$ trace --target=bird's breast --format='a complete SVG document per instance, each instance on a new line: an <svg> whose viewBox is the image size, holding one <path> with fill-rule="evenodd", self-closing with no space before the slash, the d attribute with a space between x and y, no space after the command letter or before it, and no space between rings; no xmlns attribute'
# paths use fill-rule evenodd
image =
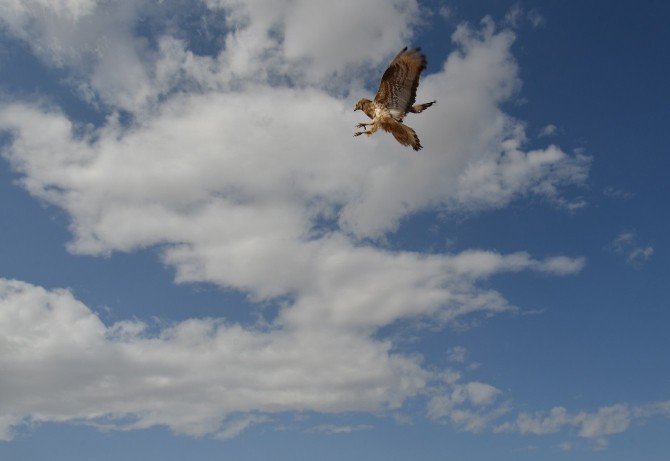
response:
<svg viewBox="0 0 670 461"><path fill-rule="evenodd" d="M392 116L391 115L389 111L388 108L385 107L379 104L375 103L374 105L374 109L373 118L380 118Z"/></svg>

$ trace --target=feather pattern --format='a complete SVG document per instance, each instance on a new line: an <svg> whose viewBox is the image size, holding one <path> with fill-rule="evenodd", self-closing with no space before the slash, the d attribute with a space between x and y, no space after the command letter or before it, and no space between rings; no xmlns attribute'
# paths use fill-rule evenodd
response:
<svg viewBox="0 0 670 461"><path fill-rule="evenodd" d="M411 146L416 151L420 150L422 147L416 132L410 127L396 120L392 117L383 117L380 121L380 125L383 130L392 134L399 143L406 146Z"/></svg>
<svg viewBox="0 0 670 461"><path fill-rule="evenodd" d="M378 91L375 97L375 102L387 108L397 120L401 120L411 109L416 99L416 93L418 86L420 74L427 66L427 62L425 56L420 52L420 48L416 48L408 51L405 47L393 60L383 75L381 81Z"/></svg>

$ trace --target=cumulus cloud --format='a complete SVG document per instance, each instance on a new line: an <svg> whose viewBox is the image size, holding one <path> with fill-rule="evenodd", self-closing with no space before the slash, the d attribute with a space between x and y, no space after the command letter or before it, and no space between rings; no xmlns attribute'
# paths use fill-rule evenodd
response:
<svg viewBox="0 0 670 461"><path fill-rule="evenodd" d="M193 89L222 89L241 81L292 80L299 83L327 83L363 66L376 66L406 44L411 37L419 8L415 0L400 0L390 6L382 0L364 2L292 1L285 0L274 2L271 7L261 1L205 0L196 2L135 0L123 2L109 2L98 0L71 0L59 2L30 0L19 2L6 2L0 5L0 19L10 33L27 42L44 62L72 71L71 79L78 91L93 101L139 114L186 83ZM213 56L194 52L183 37L175 10L183 16L198 15L202 33L206 33L207 24L222 23L223 37L210 37L213 47L222 49ZM136 33L137 29L148 25L157 30L157 36L151 37Z"/></svg>
<svg viewBox="0 0 670 461"><path fill-rule="evenodd" d="M512 406L510 401L497 402L502 394L500 390L489 384L477 381L462 382L460 373L448 370L441 374L441 383L431 389L432 395L427 404L426 411L428 418L441 423L450 423L458 429L470 432L480 432L489 427L491 423L510 411Z"/></svg>
<svg viewBox="0 0 670 461"><path fill-rule="evenodd" d="M498 31L491 20L485 19L481 30L465 25L458 26L452 37L457 49L448 56L441 71L427 76L419 88L419 99L436 98L439 104L431 108L431 117L406 120L417 129L425 146L442 146L438 149L428 147L422 156L414 158L387 159L386 164L369 175L359 198L346 205L342 212L341 223L357 236L374 236L394 229L405 215L437 204L453 210L472 210L501 207L524 195L536 195L557 203L564 199L560 192L565 186L583 184L588 174L590 158L583 155L569 155L554 145L545 149L526 151L521 148L527 139L523 124L500 110L500 104L513 98L520 86L516 62L511 53L511 46L516 36L509 30Z"/></svg>
<svg viewBox="0 0 670 461"><path fill-rule="evenodd" d="M177 95L162 104L155 115L127 129L112 116L101 128L79 136L77 127L59 111L17 104L0 111L0 124L14 134L14 141L4 154L23 176L23 184L34 195L66 210L72 218L71 252L96 255L162 244L164 261L176 268L179 282L205 281L249 292L256 300L295 295L295 306L284 313L286 322L318 320L325 316L338 322L378 327L406 315L429 314L447 305L446 317L479 310L502 311L510 308L497 293L477 291L472 281L503 271L536 270L558 274L576 273L584 263L580 258L553 257L538 261L524 253L505 255L482 251L430 256L392 252L358 243L349 236L370 237L395 228L402 217L438 201L466 204L483 202L500 207L522 188L551 196L558 194L556 181L565 182L563 168L587 174L555 146L542 153L515 153L517 166L508 166L508 155L493 154L492 175L514 170L506 192L481 193L470 180L472 169L484 165L480 148L491 149L470 138L484 139L489 143L487 119L506 118L495 105L515 84L515 66L509 51L511 33L496 33L488 22L481 33L460 27L454 38L463 49L447 60L441 79L472 95L473 100L452 101L448 113L435 113L434 119L447 118L426 133L447 132L448 142L435 141L438 145L455 146L459 154L438 151L410 157L390 139L379 137L364 145L348 133L353 121L348 103L317 89L252 85L234 92ZM459 108L470 108L477 99L486 101L481 109L460 119ZM468 89L469 75L486 76ZM435 74L427 78L426 86L442 84ZM462 188L451 189L460 182L448 180L460 171ZM332 223L328 232L318 226L324 221ZM444 130L442 123L463 131ZM483 65L496 72L478 72Z"/></svg>
<svg viewBox="0 0 670 461"><path fill-rule="evenodd" d="M40 0L4 2L0 7L0 19L10 33L27 42L35 54L47 64L67 70L72 83L81 94L96 100L116 104L123 108L136 110L144 103L161 91L153 86L143 60L143 54L147 51L146 44L141 38L134 36L132 29L141 9L142 1L116 2L102 2L95 0L70 0L55 2Z"/></svg>
<svg viewBox="0 0 670 461"><path fill-rule="evenodd" d="M68 247L73 254L100 255L156 247L179 283L206 282L248 293L252 301L281 300L279 312L265 330L215 319L192 319L151 333L137 320L106 325L68 291L49 291L22 282L3 280L0 285L0 327L6 333L0 391L10 404L0 414L0 436L7 439L20 421L79 421L126 430L164 424L179 433L231 437L275 412L297 410L327 412L392 410L426 389L430 374L415 355L393 352L393 342L375 337L380 328L405 318L422 317L439 324L477 313L491 314L515 309L500 292L480 287L481 280L503 272L535 271L555 275L576 274L585 264L584 258L561 256L534 257L522 251L509 254L473 249L455 254L427 254L387 249L377 242L415 212L439 207L454 212L501 207L523 196L536 196L558 204L570 203L563 191L586 180L590 158L563 152L557 145L527 151L524 124L504 112L500 105L513 99L521 86L511 49L515 34L485 18L480 28L461 24L452 35L454 49L437 72L426 76L418 98L440 100L428 117L407 120L420 134L426 150L411 154L386 135L356 140L350 135L357 120L351 110L364 85L348 75L371 72L409 41L418 9L415 1L399 1L373 15L359 11L387 2L278 2L268 9L267 3L211 0L200 5L226 30L212 54L197 54L183 35L164 27L150 39L135 33L139 18L159 18L161 3L69 1L60 6L36 0L0 6L0 15L9 31L25 41L46 64L63 68L82 95L104 106L108 117L99 127L81 126L55 107L17 101L0 108L0 128L12 136L3 153L30 194L68 213L73 238ZM479 382L453 383L431 400L429 416L477 432L509 409L493 386ZM367 20L332 21L354 9ZM130 123L122 122L121 109L134 115Z"/></svg>
<svg viewBox="0 0 670 461"><path fill-rule="evenodd" d="M11 427L23 421L82 421L111 428L130 429L164 425L179 433L198 435L211 433L223 438L231 437L254 423L267 421L262 414L293 410L309 410L322 412L375 411L398 407L404 399L418 392L428 376L415 359L391 353L391 344L340 330L323 331L307 330L256 330L214 319L193 319L178 323L151 334L139 322L125 322L107 326L94 313L65 290L50 291L18 281L0 279L0 361L3 371L0 382L3 397L1 434L5 440L11 438ZM240 418L238 413L252 413Z"/></svg>

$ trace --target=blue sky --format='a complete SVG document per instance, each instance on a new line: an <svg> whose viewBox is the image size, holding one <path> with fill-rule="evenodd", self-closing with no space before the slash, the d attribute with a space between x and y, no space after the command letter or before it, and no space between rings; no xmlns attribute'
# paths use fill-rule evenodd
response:
<svg viewBox="0 0 670 461"><path fill-rule="evenodd" d="M663 460L669 448L670 400L668 269L667 145L663 142L669 117L667 6L661 2L431 2L370 0L365 2L153 1L35 0L0 5L0 355L0 458L5 459L342 459ZM351 110L359 97L372 97L388 60L404 45L421 46L430 61L419 88L419 102L437 99L439 104L406 120L417 132L425 149L415 154L382 132L366 139L351 136L362 115Z"/></svg>

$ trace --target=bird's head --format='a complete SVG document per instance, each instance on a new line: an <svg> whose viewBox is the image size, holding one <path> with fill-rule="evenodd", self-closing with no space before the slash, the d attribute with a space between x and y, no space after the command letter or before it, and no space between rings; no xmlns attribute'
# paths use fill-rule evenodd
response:
<svg viewBox="0 0 670 461"><path fill-rule="evenodd" d="M371 101L365 98L362 98L356 103L354 111L361 110L363 110L365 105L368 103L372 102Z"/></svg>

